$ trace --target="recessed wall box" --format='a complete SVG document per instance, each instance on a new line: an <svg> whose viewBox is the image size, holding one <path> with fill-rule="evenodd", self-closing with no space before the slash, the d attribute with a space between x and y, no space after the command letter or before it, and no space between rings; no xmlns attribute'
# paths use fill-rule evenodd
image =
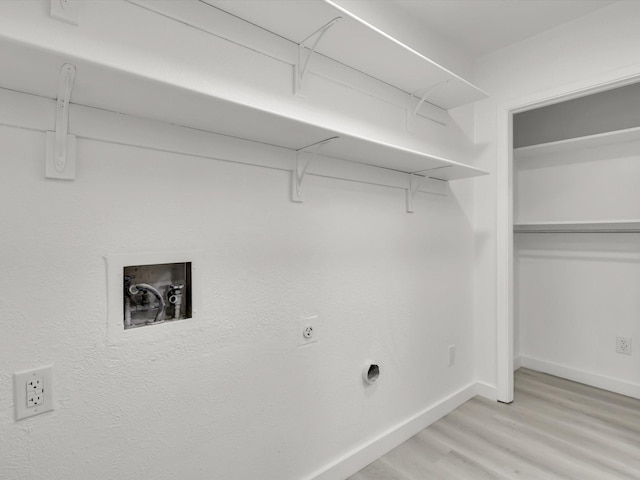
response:
<svg viewBox="0 0 640 480"><path fill-rule="evenodd" d="M201 251L193 250L174 251L139 252L116 254L108 254L104 256L107 273L107 320L106 339L109 345L152 343L164 338L181 336L202 327L201 294L203 257ZM155 326L154 328L141 328L148 326Z"/></svg>
<svg viewBox="0 0 640 480"><path fill-rule="evenodd" d="M191 262L123 266L123 325L125 329L160 324L166 322L191 318L192 314L191 289L192 283Z"/></svg>

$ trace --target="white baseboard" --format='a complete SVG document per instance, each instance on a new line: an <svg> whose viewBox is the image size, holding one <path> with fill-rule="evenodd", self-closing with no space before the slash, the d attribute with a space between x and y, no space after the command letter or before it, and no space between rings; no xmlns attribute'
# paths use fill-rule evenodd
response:
<svg viewBox="0 0 640 480"><path fill-rule="evenodd" d="M522 367L522 357L520 356L518 356L514 358L513 367L514 371L515 371Z"/></svg>
<svg viewBox="0 0 640 480"><path fill-rule="evenodd" d="M477 382L475 387L477 395L485 398L490 400L497 401L497 391L496 387L491 385L480 382Z"/></svg>
<svg viewBox="0 0 640 480"><path fill-rule="evenodd" d="M492 400L497 400L497 387L477 381L458 391L439 402L428 407L418 414L362 445L357 447L318 471L307 477L306 480L342 480L352 475L460 406L477 395ZM514 371L522 367L556 376L628 396L640 399L640 385L558 364L524 356L519 356L514 359Z"/></svg>
<svg viewBox="0 0 640 480"><path fill-rule="evenodd" d="M349 452L322 469L307 477L307 480L343 480L352 475L391 450L404 442L422 430L457 408L478 394L478 384L473 383L435 404L428 407L418 414L402 423L392 428L375 438Z"/></svg>
<svg viewBox="0 0 640 480"><path fill-rule="evenodd" d="M420 413L404 422L392 428L370 441L354 449L320 470L309 476L305 480L342 480L352 475L460 406L477 395L492 400L497 400L496 387L482 382L476 382L460 390L441 401L427 408ZM519 356L514 359L514 371L522 367L557 376L588 385L640 399L640 385L576 369L562 365L523 356Z"/></svg>
<svg viewBox="0 0 640 480"><path fill-rule="evenodd" d="M640 399L640 385L611 377L606 376L573 368L572 367L528 357L520 356L521 367L560 377L591 386L635 398Z"/></svg>

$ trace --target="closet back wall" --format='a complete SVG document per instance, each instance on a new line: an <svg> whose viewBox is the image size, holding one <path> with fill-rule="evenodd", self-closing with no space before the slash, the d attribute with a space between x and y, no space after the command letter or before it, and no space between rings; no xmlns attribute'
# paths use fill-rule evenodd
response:
<svg viewBox="0 0 640 480"><path fill-rule="evenodd" d="M640 233L556 233L552 234L520 233L514 235L515 273L515 318L516 324L515 355L522 365L563 376L640 398L640 356L635 349L632 356L616 353L616 336L640 340ZM565 151L536 157L515 159L514 198L516 223L528 223L561 221L610 221L640 218L640 193L637 188L637 180L640 176L640 141L633 141Z"/></svg>
<svg viewBox="0 0 640 480"><path fill-rule="evenodd" d="M290 173L85 139L78 139L78 179L72 182L44 180L44 133L1 126L2 163L6 168L0 180L3 204L1 243L0 313L3 319L0 340L0 462L3 480L31 479L245 479L298 480L309 476L472 381L471 292L472 235L468 220L453 196L418 194L416 214L406 215L404 190L312 177L305 178L305 204L289 201ZM199 250L202 307L193 323L179 335L169 336L164 326L153 326L156 342L109 346L106 337L107 300L104 254ZM12 372L54 363L55 412L13 423ZM303 314L318 314L319 342L298 349L299 319ZM378 385L365 390L360 371L368 358L380 363L382 374ZM458 344L457 366L447 368L447 346Z"/></svg>
<svg viewBox="0 0 640 480"><path fill-rule="evenodd" d="M519 336L515 339L516 363L578 381L640 398L640 368L638 354L640 303L637 296L640 289L640 234L581 234L515 234L515 241L515 316L519 325ZM633 356L616 353L616 336L633 338Z"/></svg>

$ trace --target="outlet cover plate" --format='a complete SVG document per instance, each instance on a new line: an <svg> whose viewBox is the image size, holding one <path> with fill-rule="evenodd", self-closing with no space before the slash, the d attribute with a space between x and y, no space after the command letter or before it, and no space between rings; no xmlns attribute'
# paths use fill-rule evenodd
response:
<svg viewBox="0 0 640 480"><path fill-rule="evenodd" d="M627 337L616 337L616 352L628 355L631 355L632 351L631 352L632 344L632 339Z"/></svg>
<svg viewBox="0 0 640 480"><path fill-rule="evenodd" d="M455 365L456 347L455 345L450 345L448 348L448 366L451 367Z"/></svg>
<svg viewBox="0 0 640 480"><path fill-rule="evenodd" d="M28 370L14 373L13 377L14 385L14 396L15 414L16 420L19 420L46 412L54 409L53 396L53 384L52 365L51 365L32 370Z"/></svg>

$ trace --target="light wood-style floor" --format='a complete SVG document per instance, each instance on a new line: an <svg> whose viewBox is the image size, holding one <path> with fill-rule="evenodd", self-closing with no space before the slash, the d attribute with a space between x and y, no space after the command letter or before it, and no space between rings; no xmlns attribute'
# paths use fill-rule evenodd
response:
<svg viewBox="0 0 640 480"><path fill-rule="evenodd" d="M348 480L488 480L536 479L545 480L565 479L586 480L640 480L640 401L559 378L521 368L515 375L515 401L510 406L476 397L353 476Z"/></svg>

